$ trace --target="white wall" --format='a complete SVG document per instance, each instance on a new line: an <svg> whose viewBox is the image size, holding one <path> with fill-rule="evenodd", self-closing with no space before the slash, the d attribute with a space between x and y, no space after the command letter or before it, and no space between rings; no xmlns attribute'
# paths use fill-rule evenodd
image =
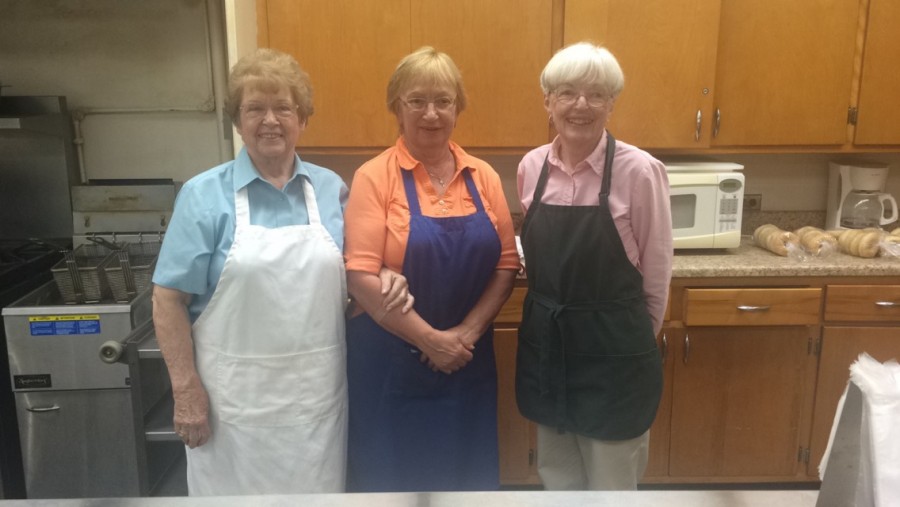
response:
<svg viewBox="0 0 900 507"><path fill-rule="evenodd" d="M150 2L109 0L24 1L0 0L0 81L10 87L2 89L5 95L65 95L71 112L85 115L80 123L83 140L84 172L88 178L129 178L166 177L182 181L227 159L231 152L230 140L224 138L216 112L210 45L209 5L203 0L158 0ZM216 12L218 4L211 4L215 22L224 32L224 20Z"/></svg>

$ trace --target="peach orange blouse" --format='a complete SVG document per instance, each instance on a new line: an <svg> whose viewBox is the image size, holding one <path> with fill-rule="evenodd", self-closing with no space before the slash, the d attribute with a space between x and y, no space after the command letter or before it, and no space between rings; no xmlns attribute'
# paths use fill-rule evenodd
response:
<svg viewBox="0 0 900 507"><path fill-rule="evenodd" d="M468 191L460 171L469 168L490 220L497 231L501 244L501 255L496 269L516 270L520 268L512 221L499 176L488 163L469 155L455 143L450 142L450 149L456 158L456 171L443 196L438 196L423 165L410 155L401 136L395 145L364 164L355 172L345 213L345 258L347 270L368 272L377 274L383 265L397 272L402 272L409 231L410 213L401 171L413 171L420 206L425 216L438 217L465 216L476 212L474 202Z"/></svg>

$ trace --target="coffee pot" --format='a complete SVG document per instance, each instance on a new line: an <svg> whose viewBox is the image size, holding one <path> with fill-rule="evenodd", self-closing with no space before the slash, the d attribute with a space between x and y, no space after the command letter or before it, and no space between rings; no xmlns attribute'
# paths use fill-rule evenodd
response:
<svg viewBox="0 0 900 507"><path fill-rule="evenodd" d="M840 226L845 228L858 229L877 227L894 222L898 217L897 202L890 194L872 191L854 189L848 193L841 207L842 211ZM885 217L885 202L890 202L891 217Z"/></svg>
<svg viewBox="0 0 900 507"><path fill-rule="evenodd" d="M859 163L851 164L842 164L831 162L830 166L829 179L829 189L827 205L826 228L849 228L858 229L882 226L898 220L898 205L893 196L884 192L888 173L888 166L880 164Z"/></svg>

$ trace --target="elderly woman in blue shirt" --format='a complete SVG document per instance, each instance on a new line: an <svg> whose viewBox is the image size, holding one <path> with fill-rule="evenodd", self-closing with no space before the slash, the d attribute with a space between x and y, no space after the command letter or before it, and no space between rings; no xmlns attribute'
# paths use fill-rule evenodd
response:
<svg viewBox="0 0 900 507"><path fill-rule="evenodd" d="M174 428L187 447L187 475L190 495L282 494L343 491L344 481L347 404L345 372L344 313L347 297L343 257L343 210L349 190L334 172L300 160L294 148L313 111L311 87L307 76L291 56L268 48L241 59L232 69L226 106L245 145L235 160L218 166L190 179L180 190L153 278L153 317L157 338L171 378L174 401ZM386 309L413 302L403 277L384 269L381 274Z"/></svg>

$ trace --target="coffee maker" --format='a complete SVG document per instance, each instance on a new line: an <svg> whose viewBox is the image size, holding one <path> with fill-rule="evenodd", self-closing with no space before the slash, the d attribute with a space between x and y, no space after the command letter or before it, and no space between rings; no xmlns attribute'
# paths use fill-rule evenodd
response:
<svg viewBox="0 0 900 507"><path fill-rule="evenodd" d="M876 227L896 221L898 217L898 206L896 201L891 195L884 192L889 168L883 164L861 163L847 164L833 162L829 164L829 178L826 215L826 229L838 229ZM889 217L884 215L890 211Z"/></svg>

